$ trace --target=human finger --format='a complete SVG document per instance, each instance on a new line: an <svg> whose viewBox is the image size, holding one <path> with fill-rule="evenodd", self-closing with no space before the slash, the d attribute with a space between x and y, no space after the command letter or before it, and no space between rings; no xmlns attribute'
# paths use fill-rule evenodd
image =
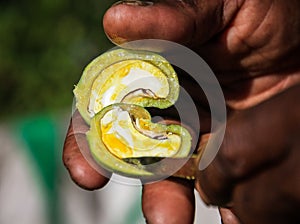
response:
<svg viewBox="0 0 300 224"><path fill-rule="evenodd" d="M237 9L236 5L225 3L227 1L221 0L204 1L194 0L172 0L156 1L124 0L113 6L107 11L104 17L103 22L104 29L109 38L115 43L119 44L124 42L141 39L161 39L168 40L188 45L203 43L217 33L229 22L231 17Z"/></svg>
<svg viewBox="0 0 300 224"><path fill-rule="evenodd" d="M219 211L221 218L223 224L240 224L240 222L236 216L230 209L226 208L219 208Z"/></svg>
<svg viewBox="0 0 300 224"><path fill-rule="evenodd" d="M68 170L71 177L73 181L81 187L85 189L92 190L100 188L104 186L108 182L108 178L105 177L95 170L82 154L81 150L87 152L89 151L85 133L88 131L88 127L78 111L75 111L71 121L65 141L64 145L63 154L63 161L65 166ZM86 156L90 156L87 153Z"/></svg>
<svg viewBox="0 0 300 224"><path fill-rule="evenodd" d="M192 224L194 220L195 205L194 188L194 182L178 178L170 178L162 181L144 185L143 187L142 206L144 215L146 219L148 224L166 224L164 223L173 224Z"/></svg>
<svg viewBox="0 0 300 224"><path fill-rule="evenodd" d="M268 169L263 170L252 177L238 183L234 189L232 195L232 203L234 212L239 218L244 223L270 224L293 223L299 223L300 219L299 212L300 184L300 178L299 160L300 150L299 138L295 142L289 146L291 148L284 159L273 166L269 166ZM297 133L299 136L299 131Z"/></svg>
<svg viewBox="0 0 300 224"><path fill-rule="evenodd" d="M296 102L300 93L300 86L296 86L257 106L238 113L227 122L227 128L223 142L216 157L210 165L204 170L198 172L197 176L198 180L196 186L208 203L221 205L225 205L230 202L233 186L238 182L270 166L278 163L284 159L289 152L289 145L293 142L294 135L289 133L296 133L299 126L299 121L300 107L293 102ZM288 110L288 116L283 116L282 111L288 108L293 108Z"/></svg>

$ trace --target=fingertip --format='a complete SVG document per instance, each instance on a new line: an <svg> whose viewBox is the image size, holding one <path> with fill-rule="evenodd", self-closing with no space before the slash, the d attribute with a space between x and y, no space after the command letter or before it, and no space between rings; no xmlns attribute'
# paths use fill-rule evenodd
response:
<svg viewBox="0 0 300 224"><path fill-rule="evenodd" d="M85 135L81 134L77 134L77 136L74 134L68 135L65 141L63 155L63 162L65 166L69 172L71 179L79 186L87 190L95 190L104 187L109 180L108 178L99 173L94 169L92 167L86 160L80 151L77 141L84 145L85 140Z"/></svg>
<svg viewBox="0 0 300 224"><path fill-rule="evenodd" d="M117 4L108 9L103 18L103 25L105 33L112 42L116 44L121 44L125 42L144 39L161 39L184 43L188 41L193 34L194 24L191 13L184 12L184 10L179 10L174 3L170 4L157 2L147 5L138 5L126 2L121 4Z"/></svg>
<svg viewBox="0 0 300 224"><path fill-rule="evenodd" d="M144 215L148 223L163 224L167 223L172 224L178 224L182 223L186 224L194 222L195 202L194 191L194 187L193 182L181 179L172 178L158 182L144 185L143 190L142 206Z"/></svg>
<svg viewBox="0 0 300 224"><path fill-rule="evenodd" d="M74 165L74 164L68 167L67 168L69 172L71 179L79 186L84 189L89 190L96 190L101 188L105 186L109 179L103 176L93 169L87 166L89 165L82 163L79 162L78 164Z"/></svg>
<svg viewBox="0 0 300 224"><path fill-rule="evenodd" d="M221 218L223 224L240 224L240 222L238 218L230 209L224 208L219 208L219 211Z"/></svg>

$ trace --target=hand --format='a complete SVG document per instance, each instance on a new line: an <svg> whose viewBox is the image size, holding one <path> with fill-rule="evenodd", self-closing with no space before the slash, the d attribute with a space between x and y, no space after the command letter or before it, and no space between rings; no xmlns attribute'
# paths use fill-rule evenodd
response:
<svg viewBox="0 0 300 224"><path fill-rule="evenodd" d="M88 144L85 133L90 129L76 109L73 115L70 124L64 145L63 157L63 161L70 174L71 178L80 186L85 189L90 190L94 190L105 186L109 179L103 176L98 172L94 169L92 167L87 161L81 153L80 149L88 151Z"/></svg>
<svg viewBox="0 0 300 224"><path fill-rule="evenodd" d="M180 1L167 0L156 2L150 6L141 6L131 3L115 5L107 11L103 21L105 31L112 40L117 43L138 39L157 38L174 41L185 45L196 51L205 59L216 74L222 86L228 106L233 110L243 110L254 106L266 100L296 84L300 81L299 72L299 15L298 10L300 2L296 0L285 1L259 0L214 0L210 1L192 0ZM161 182L144 186L143 197L143 207L145 215L149 223L192 223L194 209L193 184L188 184L184 181L176 181L166 180ZM107 180L94 172L84 161L72 136L68 135L65 147L64 160L74 180L86 188L93 189L103 186ZM210 197L215 195L211 192L206 192L207 188L203 186L204 192ZM226 136L234 136L234 132L227 131ZM278 129L281 129L282 123L278 123ZM223 196L216 191L216 196ZM229 181L228 186L234 184ZM173 206L180 203L182 206ZM284 109L278 111L284 113ZM209 180L205 180L208 186ZM185 206L184 212L181 207ZM247 112L249 116L253 113ZM220 201L211 201L215 203Z"/></svg>

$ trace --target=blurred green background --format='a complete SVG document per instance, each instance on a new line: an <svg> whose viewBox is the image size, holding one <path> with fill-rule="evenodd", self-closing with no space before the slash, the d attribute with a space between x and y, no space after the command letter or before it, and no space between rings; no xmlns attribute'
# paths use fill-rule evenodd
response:
<svg viewBox="0 0 300 224"><path fill-rule="evenodd" d="M74 85L78 80L84 67L95 57L112 46L105 35L102 26L102 17L107 7L114 2L111 0L87 0L83 1L73 0L0 0L0 102L1 106L0 115L0 119L40 112L45 111L53 111L62 109L70 106L72 101L72 90Z"/></svg>

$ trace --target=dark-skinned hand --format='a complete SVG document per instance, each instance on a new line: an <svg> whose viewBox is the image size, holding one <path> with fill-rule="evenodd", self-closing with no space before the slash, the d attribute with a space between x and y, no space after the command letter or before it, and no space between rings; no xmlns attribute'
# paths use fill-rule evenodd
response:
<svg viewBox="0 0 300 224"><path fill-rule="evenodd" d="M117 44L133 40L150 38L170 40L184 45L195 51L206 60L216 75L222 87L228 107L229 115L224 141L214 161L203 171L199 171L195 183L172 178L159 182L145 185L143 189L143 211L148 223L180 223L184 224L193 223L194 215L194 186L199 192L203 199L209 204L221 206L220 213L224 223L299 223L300 191L300 166L297 160L299 156L300 109L297 98L300 94L300 89L297 85L300 81L300 2L296 0L215 0L208 1L198 0L160 0L149 4L139 1L114 5L108 10L103 19L104 29L110 39ZM88 189L97 189L102 187L108 182L107 178L100 175L86 162L80 152L79 147L87 147L84 133L88 128L78 113L74 113L73 119L80 128L75 134L71 124L65 143L63 158L73 180L82 187Z"/></svg>

